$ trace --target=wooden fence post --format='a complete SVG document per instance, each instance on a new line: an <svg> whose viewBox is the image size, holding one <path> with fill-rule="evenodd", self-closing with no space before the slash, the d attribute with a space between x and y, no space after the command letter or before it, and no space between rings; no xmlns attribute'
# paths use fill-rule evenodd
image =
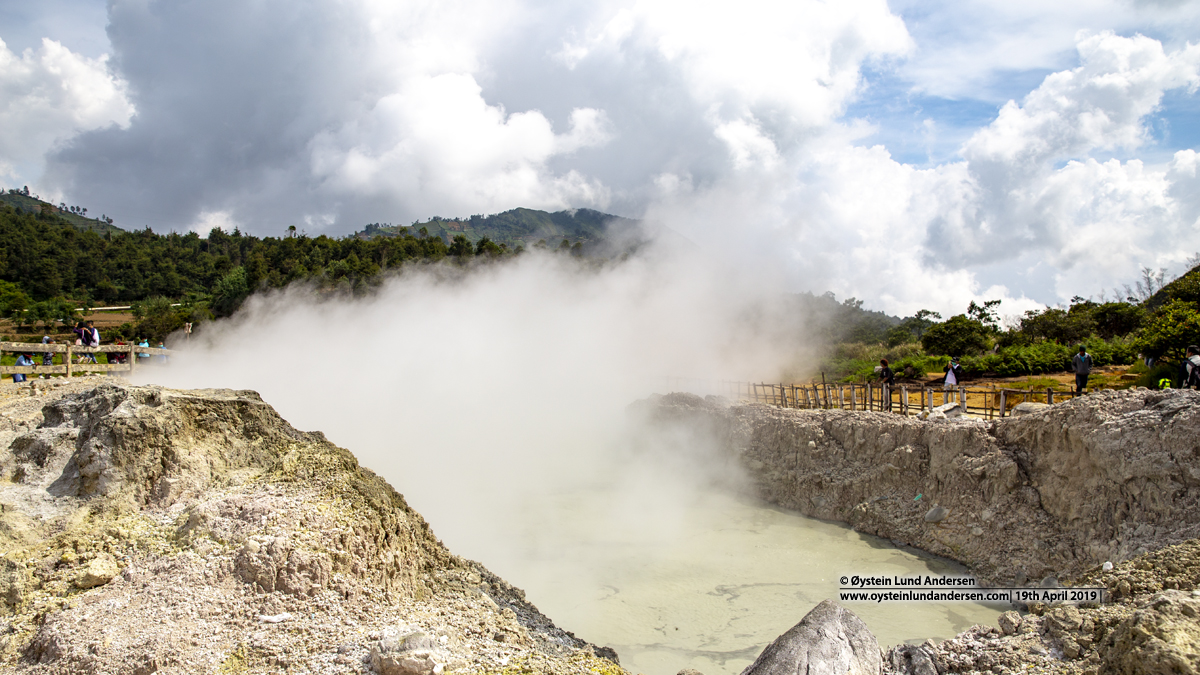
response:
<svg viewBox="0 0 1200 675"><path fill-rule="evenodd" d="M1000 409L999 416L1002 418L1006 416L1007 410L1007 391L1001 388L1000 397Z"/></svg>
<svg viewBox="0 0 1200 675"><path fill-rule="evenodd" d="M1047 390L1047 404L1054 404L1054 393L1052 389L1048 387Z"/></svg>
<svg viewBox="0 0 1200 675"><path fill-rule="evenodd" d="M839 409L845 409L845 400L844 385L838 385L839 401Z"/></svg>
<svg viewBox="0 0 1200 675"><path fill-rule="evenodd" d="M909 394L906 386L902 384L901 389L901 407L902 415L908 417L909 401Z"/></svg>
<svg viewBox="0 0 1200 675"><path fill-rule="evenodd" d="M866 410L869 411L873 410L873 390L872 383L867 382L866 387Z"/></svg>

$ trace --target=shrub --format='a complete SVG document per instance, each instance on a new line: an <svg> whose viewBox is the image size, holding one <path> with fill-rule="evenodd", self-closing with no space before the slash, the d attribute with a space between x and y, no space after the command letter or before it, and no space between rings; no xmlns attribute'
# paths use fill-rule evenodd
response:
<svg viewBox="0 0 1200 675"><path fill-rule="evenodd" d="M1193 304L1182 300L1173 300L1158 309L1146 321L1133 343L1134 347L1144 355L1156 358L1165 356L1174 361L1182 361L1187 345L1200 343L1200 315Z"/></svg>
<svg viewBox="0 0 1200 675"><path fill-rule="evenodd" d="M957 315L944 322L931 326L921 338L921 343L926 353L939 355L960 356L979 354L986 350L990 344L988 328L979 321L970 319L964 315Z"/></svg>

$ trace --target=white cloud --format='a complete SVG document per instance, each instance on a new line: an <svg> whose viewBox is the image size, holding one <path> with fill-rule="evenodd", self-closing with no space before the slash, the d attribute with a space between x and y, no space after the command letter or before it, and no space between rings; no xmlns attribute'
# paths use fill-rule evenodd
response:
<svg viewBox="0 0 1200 675"><path fill-rule="evenodd" d="M1072 2L1044 2L1036 0L895 0L891 8L909 21L909 27L919 46L899 69L899 74L925 94L953 99L975 99L1001 102L1018 94L1026 73L1064 70L1073 64L1078 33L1111 31L1127 35L1139 32L1154 34L1175 47L1182 44L1200 32L1200 2L1156 3L1121 0L1076 0Z"/></svg>
<svg viewBox="0 0 1200 675"><path fill-rule="evenodd" d="M913 47L903 22L880 0L853 0L846 2L749 0L736 4L685 2L681 0L640 0L629 7L616 8L607 21L601 21L582 42L565 44L560 55L574 66L593 53L622 52L626 55L642 50L654 52L682 73L692 96L703 107L718 106L719 124L759 111L774 111L783 116L780 124L825 125L837 117L859 88L861 63L868 58L902 56Z"/></svg>
<svg viewBox="0 0 1200 675"><path fill-rule="evenodd" d="M778 162L749 162L753 128L720 127L720 136L730 144L734 171L710 186L667 192L651 214L728 255L742 255L749 261L773 257L790 286L832 290L841 297L857 296L904 315L922 307L960 313L972 298L1001 297L1008 314L1037 305L1027 294L1050 304L1078 295L1097 294L1137 275L1140 266L1172 266L1200 247L1195 151L1181 151L1169 165L1148 165L1140 160L1093 159L1089 153L1123 147L1133 149L1145 142L1144 120L1157 108L1166 90L1195 87L1200 50L1192 45L1169 51L1153 39L1105 34L1080 38L1080 67L1052 74L1019 104L1013 102L963 146L962 160L921 170L896 161L883 147L859 147L855 129L828 128L821 136L781 148Z"/></svg>
<svg viewBox="0 0 1200 675"><path fill-rule="evenodd" d="M84 131L114 125L127 128L135 111L126 94L125 83L108 72L107 58L89 59L74 53L56 41L43 39L38 51L28 50L17 56L0 39L0 130L0 176L11 178L37 176L46 152L57 142Z"/></svg>
<svg viewBox="0 0 1200 675"><path fill-rule="evenodd" d="M916 6L870 0L684 4L677 0L385 1L154 3L114 0L108 17L115 64L138 111L125 127L83 132L53 151L46 181L126 223L228 223L265 235L293 223L313 233L342 234L370 222L490 212L521 206L549 209L590 206L667 223L714 251L779 280L781 290L832 290L902 314L923 307L955 312L983 294L1004 294L1013 305L1097 292L1136 275L1138 264L1167 265L1182 251L1198 249L1195 152L1184 149L1169 160L1147 130L1168 92L1195 89L1200 49L1180 41L1198 12L1189 6L1137 7L1112 0L1088 0L1081 8L986 0ZM1023 85L989 123L964 132L957 121L926 110L909 121L928 143L967 138L954 161L920 168L904 164L887 147L863 147L880 124L842 118L848 106L877 90L863 90L864 67L889 87L961 95L987 100L982 82L1014 69L1052 74ZM1139 23L1164 40L1108 30Z"/></svg>
<svg viewBox="0 0 1200 675"><path fill-rule="evenodd" d="M496 210L497 204L518 203L534 208L562 209L572 206L604 206L604 187L573 172L560 176L550 175L545 166L550 157L603 143L609 137L603 110L575 109L571 115L571 130L556 135L550 122L537 110L508 114L502 106L487 105L474 78L466 74L444 74L431 77L416 77L369 106L334 132L317 134L312 143L312 172L342 194L398 196L414 207L432 209L450 209L452 214Z"/></svg>
<svg viewBox="0 0 1200 675"><path fill-rule="evenodd" d="M997 163L1011 166L1022 171L1062 157L1077 157L1096 149L1137 149L1148 137L1142 120L1157 108L1166 90L1185 87L1192 93L1200 81L1200 45L1189 45L1170 54L1165 53L1160 42L1140 35L1130 38L1104 33L1080 40L1078 49L1082 65L1075 69L1053 73L1019 105L1011 100L1001 109L998 118L968 141L963 154L975 165Z"/></svg>

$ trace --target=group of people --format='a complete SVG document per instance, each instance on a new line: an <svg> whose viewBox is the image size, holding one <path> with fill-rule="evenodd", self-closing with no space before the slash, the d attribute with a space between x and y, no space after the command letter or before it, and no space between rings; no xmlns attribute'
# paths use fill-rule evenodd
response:
<svg viewBox="0 0 1200 675"><path fill-rule="evenodd" d="M100 334L93 321L81 321L71 330L75 335L75 346L98 347L100 343ZM30 353L18 353L14 365L18 367L32 367L38 364L34 360L34 354ZM128 364L128 352L113 352L107 354L109 364ZM92 363L97 363L94 352L80 353L78 359L79 364ZM53 366L54 352L43 352L40 366ZM27 382L27 375L22 373L13 373L12 378L14 383ZM138 351L135 355L139 362L151 359L151 354ZM136 347L152 347L147 339L142 338L136 343ZM55 344L48 334L42 338L42 345ZM164 349L164 344L160 341L157 345L157 349ZM158 360L165 362L167 356L159 355ZM122 345L126 344L120 341L115 344Z"/></svg>
<svg viewBox="0 0 1200 675"><path fill-rule="evenodd" d="M1093 360L1091 355L1087 353L1085 346L1080 345L1077 353L1072 360L1072 367L1075 374L1076 384L1076 394L1081 395L1086 388L1090 373L1093 367ZM965 373L957 358L952 356L943 369L943 389L952 390L962 383ZM1200 347L1193 346L1188 348L1188 360L1186 364L1188 371L1186 381L1190 381L1194 367L1197 384L1200 387ZM889 361L885 358L880 360L880 367L876 369L879 380L890 387L895 385L896 374L890 367Z"/></svg>
<svg viewBox="0 0 1200 675"><path fill-rule="evenodd" d="M1080 345L1077 352L1072 358L1072 369L1075 375L1075 395L1082 395L1087 388L1088 381L1094 365L1093 357L1087 351L1085 345ZM1186 358L1182 364L1181 387L1186 389L1191 388L1200 389L1200 346L1190 345L1186 351ZM949 390L955 388L963 381L964 372L957 358L952 357L944 368L943 388ZM887 359L881 359L880 366L877 370L879 380L890 387L895 385L895 373L890 367Z"/></svg>

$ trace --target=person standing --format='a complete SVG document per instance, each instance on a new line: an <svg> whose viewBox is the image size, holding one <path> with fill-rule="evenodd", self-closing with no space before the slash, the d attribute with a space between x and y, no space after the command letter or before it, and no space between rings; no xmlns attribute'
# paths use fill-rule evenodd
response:
<svg viewBox="0 0 1200 675"><path fill-rule="evenodd" d="M1090 354L1087 353L1084 345L1080 345L1078 349L1078 353L1073 357L1072 362L1073 369L1075 373L1076 385L1076 395L1082 395L1087 385L1088 380L1093 364L1093 360Z"/></svg>
<svg viewBox="0 0 1200 675"><path fill-rule="evenodd" d="M885 410L891 411L891 391L895 384L895 373L890 367L887 359L881 359L880 363L881 367L879 371L879 379L884 386L883 391Z"/></svg>
<svg viewBox="0 0 1200 675"><path fill-rule="evenodd" d="M44 352L42 356L42 366L49 366L53 364L54 352ZM43 337L42 344L45 345L51 345L56 343L47 335Z"/></svg>
<svg viewBox="0 0 1200 675"><path fill-rule="evenodd" d="M84 332L84 346L97 347L100 345L100 335L98 330L94 326L94 322L90 320L86 322ZM88 360L92 363L97 363L95 353L91 353Z"/></svg>
<svg viewBox="0 0 1200 675"><path fill-rule="evenodd" d="M31 367L35 365L30 354L19 354L15 362L15 366L22 367ZM25 374L17 373L13 373L12 378L14 383L18 383L25 382L27 378Z"/></svg>
<svg viewBox="0 0 1200 675"><path fill-rule="evenodd" d="M1195 388L1200 389L1200 346L1195 345L1191 345L1187 347L1181 387L1185 389Z"/></svg>
<svg viewBox="0 0 1200 675"><path fill-rule="evenodd" d="M960 382L963 376L963 371L956 357L952 357L948 363L944 368L945 375L944 382L944 390L954 390Z"/></svg>

